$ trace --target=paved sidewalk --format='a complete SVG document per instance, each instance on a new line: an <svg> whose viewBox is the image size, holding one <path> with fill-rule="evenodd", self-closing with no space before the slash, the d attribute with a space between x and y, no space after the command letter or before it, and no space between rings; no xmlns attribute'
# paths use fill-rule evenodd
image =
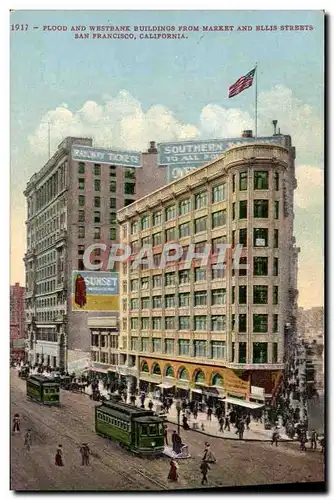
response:
<svg viewBox="0 0 334 500"><path fill-rule="evenodd" d="M219 424L217 418L212 414L212 421L207 420L207 416L206 413L198 412L198 416L195 420L192 414L188 420L191 431L199 432L206 435L227 439L239 439L234 426L230 424L230 431L226 430L223 432L219 431ZM250 422L250 431L245 428L243 441L258 441L271 442L273 431L264 429L264 424L253 421ZM177 424L177 411L174 403L167 414L165 414L167 422ZM285 434L285 430L282 426L280 429L280 441L293 441ZM161 403L156 400L152 399L154 405L153 409L157 412ZM198 430L193 429L193 423L198 423ZM150 398L145 398L145 407L147 407ZM180 419L180 424L182 429L182 412L181 410ZM138 397L136 403L139 407L140 402ZM204 425L204 430L201 429L202 422Z"/></svg>

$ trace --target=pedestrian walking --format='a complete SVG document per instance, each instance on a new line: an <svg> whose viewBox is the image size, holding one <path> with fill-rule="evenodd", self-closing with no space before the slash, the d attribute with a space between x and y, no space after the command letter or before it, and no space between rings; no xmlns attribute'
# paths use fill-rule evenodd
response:
<svg viewBox="0 0 334 500"><path fill-rule="evenodd" d="M16 432L20 432L20 417L18 413L15 413L13 419L13 426L12 430L14 434Z"/></svg>
<svg viewBox="0 0 334 500"><path fill-rule="evenodd" d="M249 427L251 420L250 414L247 414L245 422L246 424L247 430L250 430L250 427Z"/></svg>
<svg viewBox="0 0 334 500"><path fill-rule="evenodd" d="M307 451L306 446L307 439L306 432L304 431L302 431L300 437L300 447L301 451Z"/></svg>
<svg viewBox="0 0 334 500"><path fill-rule="evenodd" d="M230 420L229 415L226 415L225 420L225 424L224 429L228 429L226 430L230 431Z"/></svg>
<svg viewBox="0 0 334 500"><path fill-rule="evenodd" d="M207 420L211 421L212 419L212 408L210 407L208 407L207 412Z"/></svg>
<svg viewBox="0 0 334 500"><path fill-rule="evenodd" d="M280 438L279 434L279 430L277 426L275 426L272 436L272 440L271 444L273 445L275 442L276 447L278 446L279 436Z"/></svg>
<svg viewBox="0 0 334 500"><path fill-rule="evenodd" d="M28 429L25 435L24 440L24 446L29 452L32 444L32 442L31 429Z"/></svg>
<svg viewBox="0 0 334 500"><path fill-rule="evenodd" d="M80 452L82 459L81 466L89 465L89 461L90 449L87 443L82 443L81 447L80 448Z"/></svg>
<svg viewBox="0 0 334 500"><path fill-rule="evenodd" d="M172 459L170 462L170 468L168 476L168 480L176 482L178 479L178 474L177 469L178 471L178 466L176 462Z"/></svg>
<svg viewBox="0 0 334 500"><path fill-rule="evenodd" d="M55 465L59 466L63 466L64 465L63 460L63 452L62 445L60 444L57 449L55 457Z"/></svg>
<svg viewBox="0 0 334 500"><path fill-rule="evenodd" d="M190 426L189 426L187 417L184 414L183 419L183 429L186 430L190 430Z"/></svg>
<svg viewBox="0 0 334 500"><path fill-rule="evenodd" d="M201 482L202 486L205 482L207 485L208 481L207 477L208 471L209 469L210 471L210 467L209 465L206 461L202 461L201 466L200 464L200 469L202 476L202 480Z"/></svg>
<svg viewBox="0 0 334 500"><path fill-rule="evenodd" d="M148 407L151 412L153 408L153 406L154 405L151 399L148 404Z"/></svg>
<svg viewBox="0 0 334 500"><path fill-rule="evenodd" d="M225 424L224 418L222 415L219 419L219 426L220 424L219 430L220 432L224 432L224 422Z"/></svg>
<svg viewBox="0 0 334 500"><path fill-rule="evenodd" d="M325 438L324 435L320 440L319 438L319 442L321 447L321 453L324 453L325 447Z"/></svg>
<svg viewBox="0 0 334 500"><path fill-rule="evenodd" d="M313 429L311 433L311 449L317 449L317 444L318 436L315 430Z"/></svg>
<svg viewBox="0 0 334 500"><path fill-rule="evenodd" d="M216 461L216 459L212 451L211 450L210 443L208 442L205 443L205 448L203 453L202 460L204 462L211 463L215 463Z"/></svg>
<svg viewBox="0 0 334 500"><path fill-rule="evenodd" d="M238 431L239 439L243 439L243 436L245 428L245 424L243 420L240 420L238 424Z"/></svg>

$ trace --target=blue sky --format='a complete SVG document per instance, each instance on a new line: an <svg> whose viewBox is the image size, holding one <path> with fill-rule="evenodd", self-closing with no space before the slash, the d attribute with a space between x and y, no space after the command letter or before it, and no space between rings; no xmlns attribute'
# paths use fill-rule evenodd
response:
<svg viewBox="0 0 334 500"><path fill-rule="evenodd" d="M25 208L22 191L31 175L40 168L47 159L47 142L43 141L45 131L42 122L52 117L52 150L60 142L62 133L66 135L66 122L71 124L71 131L91 132L93 125L98 138L104 136L92 114L98 112L112 128L108 144L117 146L122 138L122 145L144 149L147 144L148 133L133 137L133 123L150 124L155 120L158 126L167 121L166 140L173 127L173 137L189 138L196 129L197 136L217 138L231 135L237 125L252 124L254 109L254 91L249 89L233 99L226 99L228 86L258 63L259 130L266 135L272 133L271 119L278 117L282 133L296 134L297 162L307 175L300 175L302 190L296 212L296 228L303 244L316 245L311 261L321 267L323 231L322 226L323 201L319 192L315 204L306 203L310 195L306 191L314 186L313 174L317 179L318 191L322 188L321 172L323 160L322 132L323 122L323 14L319 11L137 11L16 11L11 14L10 23L28 23L29 31L11 31L11 144L12 230L18 234L24 227ZM151 25L176 26L235 25L235 32L188 32L186 40L118 40L75 40L71 25L98 25ZM24 236L13 242L12 281L24 280L23 266L20 260L24 252ZM255 25L313 25L313 31L255 31ZM303 235L314 225L318 232L316 242L303 241ZM42 29L44 25L68 26L68 32L47 32ZM129 128L109 113L111 107L128 118ZM253 25L252 32L236 32L238 25ZM92 107L82 110L87 101L97 104ZM128 144L124 137L126 129L131 137ZM305 292L305 304L310 302ZM315 132L318 140L311 140ZM301 272L309 273L306 266ZM40 26L34 31L31 26Z"/></svg>

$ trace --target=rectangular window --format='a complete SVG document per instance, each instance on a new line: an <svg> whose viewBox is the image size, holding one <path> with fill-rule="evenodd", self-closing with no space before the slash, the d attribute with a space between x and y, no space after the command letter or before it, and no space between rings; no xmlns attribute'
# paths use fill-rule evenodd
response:
<svg viewBox="0 0 334 500"><path fill-rule="evenodd" d="M278 303L278 286L274 286L273 289L273 305L277 305Z"/></svg>
<svg viewBox="0 0 334 500"><path fill-rule="evenodd" d="M154 233L152 237L152 241L153 245L154 246L162 244L162 233L160 232L156 233Z"/></svg>
<svg viewBox="0 0 334 500"><path fill-rule="evenodd" d="M226 304L226 288L222 288L224 289L218 289L212 290L211 295L211 304L212 306L217 305L222 305Z"/></svg>
<svg viewBox="0 0 334 500"><path fill-rule="evenodd" d="M173 354L174 352L174 339L165 339L165 353L168 354Z"/></svg>
<svg viewBox="0 0 334 500"><path fill-rule="evenodd" d="M254 200L254 218L268 218L268 211L269 209L268 200Z"/></svg>
<svg viewBox="0 0 334 500"><path fill-rule="evenodd" d="M131 291L138 291L138 279L133 279L135 280L131 280L131 285L130 287Z"/></svg>
<svg viewBox="0 0 334 500"><path fill-rule="evenodd" d="M97 196L95 197L94 198L94 207L96 208L100 208L101 206L101 198Z"/></svg>
<svg viewBox="0 0 334 500"><path fill-rule="evenodd" d="M206 350L207 342L205 341L199 340L195 340L194 343L194 356L197 357L206 357Z"/></svg>
<svg viewBox="0 0 334 500"><path fill-rule="evenodd" d="M137 351L138 343L138 337L131 337L131 350L133 351Z"/></svg>
<svg viewBox="0 0 334 500"><path fill-rule="evenodd" d="M144 309L149 309L150 307L150 297L142 297L141 300L141 308Z"/></svg>
<svg viewBox="0 0 334 500"><path fill-rule="evenodd" d="M268 229L266 228L254 228L253 233L253 241L254 247L267 247L268 245Z"/></svg>
<svg viewBox="0 0 334 500"><path fill-rule="evenodd" d="M83 195L79 195L78 202L78 203L80 207L84 207L85 205L85 196Z"/></svg>
<svg viewBox="0 0 334 500"><path fill-rule="evenodd" d="M224 269L220 268L220 265L212 265L211 272L211 276L212 280L220 279L224 279L226 276L226 269Z"/></svg>
<svg viewBox="0 0 334 500"><path fill-rule="evenodd" d="M131 298L130 305L131 310L139 309L138 308L138 299L134 298L132 300Z"/></svg>
<svg viewBox="0 0 334 500"><path fill-rule="evenodd" d="M254 174L254 190L259 190L268 189L268 171L255 171Z"/></svg>
<svg viewBox="0 0 334 500"><path fill-rule="evenodd" d="M179 330L189 330L190 328L190 317L188 316L179 316Z"/></svg>
<svg viewBox="0 0 334 500"><path fill-rule="evenodd" d="M175 273L173 272L171 273L166 273L165 276L165 286L171 286L175 285Z"/></svg>
<svg viewBox="0 0 334 500"><path fill-rule="evenodd" d="M161 296L153 296L152 300L153 308L161 308L162 306L162 300Z"/></svg>
<svg viewBox="0 0 334 500"><path fill-rule="evenodd" d="M187 199L180 201L179 208L179 213L180 215L184 215L190 212L191 208L191 201L190 199Z"/></svg>
<svg viewBox="0 0 334 500"><path fill-rule="evenodd" d="M124 173L124 177L127 178L134 179L136 175L136 169L134 168L126 168Z"/></svg>
<svg viewBox="0 0 334 500"><path fill-rule="evenodd" d="M240 191L247 190L247 184L248 176L247 172L240 172L239 177L239 189Z"/></svg>
<svg viewBox="0 0 334 500"><path fill-rule="evenodd" d="M165 240L166 242L173 241L175 238L175 227L171 228L170 228L165 231L165 236L166 240Z"/></svg>
<svg viewBox="0 0 334 500"><path fill-rule="evenodd" d="M152 278L152 287L155 288L161 288L162 284L162 276L160 275L154 275Z"/></svg>
<svg viewBox="0 0 334 500"><path fill-rule="evenodd" d="M253 260L253 275L256 276L267 276L268 274L268 258L266 257L254 257Z"/></svg>
<svg viewBox="0 0 334 500"><path fill-rule="evenodd" d="M189 356L190 350L190 340L179 340L179 355Z"/></svg>
<svg viewBox="0 0 334 500"><path fill-rule="evenodd" d="M274 248L278 248L279 244L279 231L278 229L274 229Z"/></svg>
<svg viewBox="0 0 334 500"><path fill-rule="evenodd" d="M278 258L274 258L273 263L273 276L278 276L279 270L279 265Z"/></svg>
<svg viewBox="0 0 334 500"><path fill-rule="evenodd" d="M223 183L223 184L216 186L215 185L212 189L212 203L221 202L221 201L225 201L227 197L227 192L226 183Z"/></svg>
<svg viewBox="0 0 334 500"><path fill-rule="evenodd" d="M141 320L141 329L144 330L148 330L149 328L149 317L142 317Z"/></svg>
<svg viewBox="0 0 334 500"><path fill-rule="evenodd" d="M211 250L213 255L215 255L224 250L220 247L224 244L226 244L226 237L225 235L221 236L222 237L212 239L212 245ZM203 242L203 253L205 249L206 242Z"/></svg>
<svg viewBox="0 0 334 500"><path fill-rule="evenodd" d="M141 229L144 230L148 229L149 227L149 217L148 215L141 217Z"/></svg>
<svg viewBox="0 0 334 500"><path fill-rule="evenodd" d="M239 245L240 243L243 247L247 247L247 229L245 228L239 230Z"/></svg>
<svg viewBox="0 0 334 500"><path fill-rule="evenodd" d="M175 306L175 295L166 295L165 298L165 307L168 308L174 308Z"/></svg>
<svg viewBox="0 0 334 500"><path fill-rule="evenodd" d="M219 315L215 316L212 316L211 319L211 330L213 331L217 331L221 332L226 330L226 316L224 315Z"/></svg>
<svg viewBox="0 0 334 500"><path fill-rule="evenodd" d="M253 304L267 304L268 302L268 286L266 285L254 285L253 288Z"/></svg>
<svg viewBox="0 0 334 500"><path fill-rule="evenodd" d="M141 244L142 246L147 245L150 243L150 236L147 236L141 239Z"/></svg>
<svg viewBox="0 0 334 500"><path fill-rule="evenodd" d="M225 355L226 345L224 341L212 341L211 344L211 354L213 359L225 359L226 353Z"/></svg>
<svg viewBox="0 0 334 500"><path fill-rule="evenodd" d="M190 281L190 274L189 270L182 270L180 271L179 272L179 284L188 284Z"/></svg>
<svg viewBox="0 0 334 500"><path fill-rule="evenodd" d="M110 208L112 209L116 209L116 198L110 198Z"/></svg>
<svg viewBox="0 0 334 500"><path fill-rule="evenodd" d="M239 304L247 304L247 286L243 285L241 286L239 286Z"/></svg>
<svg viewBox="0 0 334 500"><path fill-rule="evenodd" d="M232 286L231 291L231 303L234 304L235 302L235 286Z"/></svg>
<svg viewBox="0 0 334 500"><path fill-rule="evenodd" d="M162 221L162 213L163 212L159 211L154 213L153 212L152 221L153 226L161 225Z"/></svg>
<svg viewBox="0 0 334 500"><path fill-rule="evenodd" d="M127 181L124 185L124 194L129 195L134 195L135 193L135 183L128 183Z"/></svg>
<svg viewBox="0 0 334 500"><path fill-rule="evenodd" d="M100 191L100 179L95 179L94 182L94 190L96 191Z"/></svg>
<svg viewBox="0 0 334 500"><path fill-rule="evenodd" d="M247 200L241 200L239 203L239 219L247 219Z"/></svg>
<svg viewBox="0 0 334 500"><path fill-rule="evenodd" d="M253 363L263 364L268 362L267 355L268 357L268 344L263 342L254 342L253 345Z"/></svg>
<svg viewBox="0 0 334 500"><path fill-rule="evenodd" d="M149 288L149 278L146 277L141 279L141 289L144 290L148 290Z"/></svg>
<svg viewBox="0 0 334 500"><path fill-rule="evenodd" d="M110 240L113 241L117 239L117 233L116 228L110 228L109 233Z"/></svg>
<svg viewBox="0 0 334 500"><path fill-rule="evenodd" d="M141 351L146 352L150 351L149 350L149 345L150 339L148 338L142 338L141 341Z"/></svg>
<svg viewBox="0 0 334 500"><path fill-rule="evenodd" d="M236 204L234 201L232 204L232 220L235 220L236 216Z"/></svg>
<svg viewBox="0 0 334 500"><path fill-rule="evenodd" d="M205 306L207 303L207 292L205 291L196 291L194 295L194 306Z"/></svg>
<svg viewBox="0 0 334 500"><path fill-rule="evenodd" d="M78 220L79 224L81 222L85 222L85 211L83 210L79 210L78 215Z"/></svg>
<svg viewBox="0 0 334 500"><path fill-rule="evenodd" d="M245 342L239 342L239 363L246 363L247 361L247 343Z"/></svg>
<svg viewBox="0 0 334 500"><path fill-rule="evenodd" d="M279 189L279 172L275 171L274 174L274 188L277 192Z"/></svg>
<svg viewBox="0 0 334 500"><path fill-rule="evenodd" d="M101 228L99 227L94 227L94 239L100 239L101 235Z"/></svg>
<svg viewBox="0 0 334 500"><path fill-rule="evenodd" d="M189 236L190 234L190 224L188 221L187 223L181 224L179 227L179 236L180 238Z"/></svg>
<svg viewBox="0 0 334 500"><path fill-rule="evenodd" d="M277 363L278 361L278 344L279 343L275 342L273 343L272 344L272 363Z"/></svg>
<svg viewBox="0 0 334 500"><path fill-rule="evenodd" d="M234 194L236 187L236 174L233 174L232 179L232 191Z"/></svg>
<svg viewBox="0 0 334 500"><path fill-rule="evenodd" d="M267 333L268 331L268 315L266 314L253 314L253 332L256 333Z"/></svg>
<svg viewBox="0 0 334 500"><path fill-rule="evenodd" d="M98 164L94 164L94 175L99 176L100 176L101 170L101 166Z"/></svg>
<svg viewBox="0 0 334 500"><path fill-rule="evenodd" d="M116 213L114 212L110 212L109 217L109 224L115 224L117 221ZM124 226L124 236L126 236L125 232L126 230L126 226Z"/></svg>
<svg viewBox="0 0 334 500"><path fill-rule="evenodd" d="M279 201L275 201L274 204L274 217L275 219L279 219Z"/></svg>
<svg viewBox="0 0 334 500"><path fill-rule="evenodd" d="M173 206L168 207L165 212L165 219L167 223L169 221L175 219L176 215L176 209L175 205L171 205Z"/></svg>
<svg viewBox="0 0 334 500"><path fill-rule="evenodd" d="M138 228L138 223L139 222L135 221L131 223L131 235L135 234L136 232L137 234Z"/></svg>
<svg viewBox="0 0 334 500"><path fill-rule="evenodd" d="M161 317L152 317L152 329L155 330L161 330Z"/></svg>
<svg viewBox="0 0 334 500"><path fill-rule="evenodd" d="M234 362L235 358L235 342L232 342L232 348L231 357L231 361Z"/></svg>
<svg viewBox="0 0 334 500"><path fill-rule="evenodd" d="M236 243L235 239L235 235L236 231L234 229L232 232L232 248L234 248Z"/></svg>
<svg viewBox="0 0 334 500"><path fill-rule="evenodd" d="M194 330L197 331L206 331L207 329L207 316L194 316Z"/></svg>
<svg viewBox="0 0 334 500"><path fill-rule="evenodd" d="M247 330L247 314L239 314L239 333L245 333Z"/></svg>
<svg viewBox="0 0 334 500"><path fill-rule="evenodd" d="M165 319L165 329L168 330L174 330L175 328L175 318L171 316L166 316Z"/></svg>
<svg viewBox="0 0 334 500"><path fill-rule="evenodd" d="M138 318L132 318L131 317L130 322L131 329L137 329L138 327Z"/></svg>
<svg viewBox="0 0 334 500"><path fill-rule="evenodd" d="M202 191L201 193L197 193L195 196L195 210L203 208L207 206L207 191Z"/></svg>
<svg viewBox="0 0 334 500"><path fill-rule="evenodd" d="M78 238L83 239L81 238L85 238L85 227L83 226L78 226Z"/></svg>
<svg viewBox="0 0 334 500"><path fill-rule="evenodd" d="M109 169L110 174L109 172L109 174L111 177L115 177L116 175L116 167L114 166L110 166Z"/></svg>
<svg viewBox="0 0 334 500"><path fill-rule="evenodd" d="M123 280L122 283L123 289L123 293L127 293L127 280Z"/></svg>
<svg viewBox="0 0 334 500"><path fill-rule="evenodd" d="M81 162L79 162L78 165L78 173L80 174L84 174L85 172L85 163Z"/></svg>
<svg viewBox="0 0 334 500"><path fill-rule="evenodd" d="M278 314L273 314L273 318L272 316L273 322L273 326L272 331L273 333L277 333L278 331Z"/></svg>
<svg viewBox="0 0 334 500"><path fill-rule="evenodd" d="M206 269L204 268L195 268L194 271L194 281L196 282L200 281L204 281L206 278Z"/></svg>
<svg viewBox="0 0 334 500"><path fill-rule="evenodd" d="M83 178L79 178L78 180L78 184L79 190L84 190L85 188L85 179Z"/></svg>
<svg viewBox="0 0 334 500"><path fill-rule="evenodd" d="M190 293L180 293L179 296L179 307L189 307L190 301Z"/></svg>
<svg viewBox="0 0 334 500"><path fill-rule="evenodd" d="M195 234L200 232L202 231L206 231L207 227L207 217L202 217L194 220L194 230Z"/></svg>
<svg viewBox="0 0 334 500"><path fill-rule="evenodd" d="M155 338L151 339L153 340L153 352L161 352L161 339L159 338Z"/></svg>
<svg viewBox="0 0 334 500"><path fill-rule="evenodd" d="M114 181L110 181L109 187L109 191L112 192L116 192L116 182ZM96 179L95 182L97 182ZM98 182L100 182L99 180Z"/></svg>
<svg viewBox="0 0 334 500"><path fill-rule="evenodd" d="M222 210L212 213L212 229L226 225L226 210Z"/></svg>

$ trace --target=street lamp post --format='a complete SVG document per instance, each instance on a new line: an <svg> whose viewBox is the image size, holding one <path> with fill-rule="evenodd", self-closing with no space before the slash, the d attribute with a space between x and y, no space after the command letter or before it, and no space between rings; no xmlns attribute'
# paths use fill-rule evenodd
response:
<svg viewBox="0 0 334 500"><path fill-rule="evenodd" d="M181 404L179 400L177 401L176 402L177 418L177 431L179 435L180 433L180 420Z"/></svg>

